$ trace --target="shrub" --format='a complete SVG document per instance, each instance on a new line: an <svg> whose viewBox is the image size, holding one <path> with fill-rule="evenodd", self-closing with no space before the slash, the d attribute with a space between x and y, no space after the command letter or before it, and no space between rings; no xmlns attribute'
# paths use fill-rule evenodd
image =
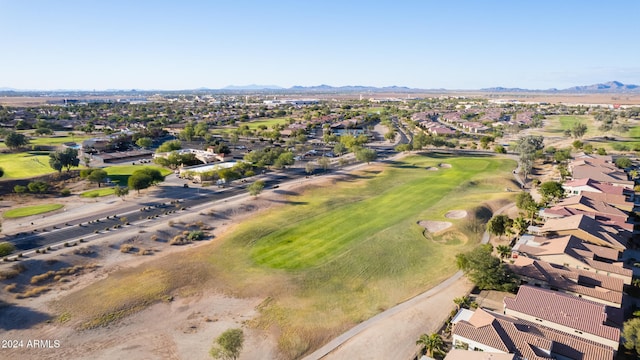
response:
<svg viewBox="0 0 640 360"><path fill-rule="evenodd" d="M11 283L13 284L6 285L4 288L5 291L8 292L15 292L16 288L17 288L17 284L15 283Z"/></svg>
<svg viewBox="0 0 640 360"><path fill-rule="evenodd" d="M15 251L16 249L14 245L8 242L1 242L0 245L0 257L1 257L9 255Z"/></svg>
<svg viewBox="0 0 640 360"><path fill-rule="evenodd" d="M204 238L204 234L202 231L198 230L196 231L192 231L187 235L187 239L191 241L194 241L201 240Z"/></svg>
<svg viewBox="0 0 640 360"><path fill-rule="evenodd" d="M120 252L125 253L127 253L133 250L135 248L130 244L122 244L120 248Z"/></svg>
<svg viewBox="0 0 640 360"><path fill-rule="evenodd" d="M71 190L66 188L62 190L60 194L62 194L60 195L66 197L71 195Z"/></svg>

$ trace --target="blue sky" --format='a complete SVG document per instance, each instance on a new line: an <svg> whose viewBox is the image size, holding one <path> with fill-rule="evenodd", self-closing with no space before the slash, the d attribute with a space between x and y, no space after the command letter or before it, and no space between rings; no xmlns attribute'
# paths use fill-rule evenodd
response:
<svg viewBox="0 0 640 360"><path fill-rule="evenodd" d="M637 22L640 1L546 1L465 1L407 0L385 1L332 0L264 1L237 0L217 1L138 1L0 0L0 86L22 89L167 89L220 88L230 85L252 84L289 86L334 85L406 86L417 88L475 89L498 86L539 89L568 87L616 80L631 84L640 84L640 29Z"/></svg>

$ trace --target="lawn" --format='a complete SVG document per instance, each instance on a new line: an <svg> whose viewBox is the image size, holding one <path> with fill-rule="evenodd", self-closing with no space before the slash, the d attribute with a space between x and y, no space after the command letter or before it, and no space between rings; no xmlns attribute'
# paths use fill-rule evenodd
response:
<svg viewBox="0 0 640 360"><path fill-rule="evenodd" d="M511 171L517 166L511 159L488 157L455 157L433 155L409 157L395 164L374 166L351 175L347 181L327 183L287 197L289 204L261 212L211 244L182 252L180 256L156 260L138 268L121 271L61 299L58 305L61 313L68 314L82 327L103 325L170 295L200 294L210 289L241 297L260 297L267 300L259 306L260 316L246 325L253 327L279 330L278 346L284 358L299 358L350 327L376 314L432 287L455 272L455 254L473 248L480 241L482 228L476 215L483 204L502 202L514 195L504 189L513 186ZM449 220L455 225L442 234L425 237L422 228L416 224L421 220ZM445 212L456 209L468 210L471 215L465 219L453 220L444 218ZM451 168L439 167L441 163L451 164ZM429 171L428 167L437 167L439 171Z"/></svg>
<svg viewBox="0 0 640 360"><path fill-rule="evenodd" d="M605 133L599 130L598 129L599 125L591 115L560 115L556 116L547 116L545 120L546 124L542 132L557 136L562 136L565 130L569 130L577 123L581 123L587 125L587 131L585 135L586 138L594 136L601 136Z"/></svg>
<svg viewBox="0 0 640 360"><path fill-rule="evenodd" d="M115 188L113 187L104 187L106 188L102 188L91 190L84 192L80 195L81 197L90 198L100 197L112 195L114 194Z"/></svg>
<svg viewBox="0 0 640 360"><path fill-rule="evenodd" d="M280 118L265 118L254 120L244 123L236 123L236 125L244 125L244 124L248 125L250 129L256 129L260 126L263 125L270 129L277 124L281 124L285 125L289 123L290 117L282 117Z"/></svg>
<svg viewBox="0 0 640 360"><path fill-rule="evenodd" d="M72 142L80 143L85 140L92 137L88 135L78 135L70 136L66 133L57 133L59 134L48 136L40 136L28 135L29 139L29 145L54 146L61 145L65 143ZM0 149L6 149L4 142L0 142Z"/></svg>
<svg viewBox="0 0 640 360"><path fill-rule="evenodd" d="M127 165L123 165L119 166L117 165L104 168L107 173L108 177L114 182L122 186L127 186L129 177L134 171L142 169L144 167L146 167L159 170L164 177L172 173L172 171L168 169L156 166Z"/></svg>
<svg viewBox="0 0 640 360"><path fill-rule="evenodd" d="M49 158L48 153L40 152L22 152L18 153L4 153L0 154L0 165L5 171L4 178L24 178L49 174L55 172L49 165Z"/></svg>
<svg viewBox="0 0 640 360"><path fill-rule="evenodd" d="M65 206L61 204L44 204L42 205L37 205L18 208L5 211L3 215L6 218L16 218L29 216L36 215L57 210Z"/></svg>

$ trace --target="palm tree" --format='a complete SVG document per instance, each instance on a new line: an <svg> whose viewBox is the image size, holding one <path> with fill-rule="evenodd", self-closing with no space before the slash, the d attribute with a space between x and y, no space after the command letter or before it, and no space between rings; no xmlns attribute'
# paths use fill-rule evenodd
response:
<svg viewBox="0 0 640 360"><path fill-rule="evenodd" d="M511 252L511 247L510 247L506 245L499 245L495 248L498 253L501 259L504 259L510 256Z"/></svg>
<svg viewBox="0 0 640 360"><path fill-rule="evenodd" d="M418 340L416 341L416 345L421 345L426 352L429 357L433 357L434 352L443 353L444 343L442 339L439 334L435 333L431 333L430 335L422 334Z"/></svg>
<svg viewBox="0 0 640 360"><path fill-rule="evenodd" d="M456 305L458 310L459 310L462 308L467 308L469 307L471 303L471 298L470 300L469 296L465 296L461 297L458 297L453 299L453 300Z"/></svg>

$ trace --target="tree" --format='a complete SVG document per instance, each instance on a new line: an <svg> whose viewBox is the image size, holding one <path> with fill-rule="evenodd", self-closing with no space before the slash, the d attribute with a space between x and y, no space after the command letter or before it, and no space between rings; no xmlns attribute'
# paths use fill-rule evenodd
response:
<svg viewBox="0 0 640 360"><path fill-rule="evenodd" d="M377 157L377 153L376 151L372 149L363 148L356 151L356 158L358 161L367 162L368 165L371 161L374 161Z"/></svg>
<svg viewBox="0 0 640 360"><path fill-rule="evenodd" d="M326 157L321 157L317 162L320 167L323 171L325 171L329 168L331 164L330 160Z"/></svg>
<svg viewBox="0 0 640 360"><path fill-rule="evenodd" d="M158 147L157 152L170 152L172 151L181 149L182 147L180 140L171 140L165 142Z"/></svg>
<svg viewBox="0 0 640 360"><path fill-rule="evenodd" d="M292 152L290 151L285 151L280 154L273 164L275 168L279 169L284 168L287 166L293 165L295 162L294 156Z"/></svg>
<svg viewBox="0 0 640 360"><path fill-rule="evenodd" d="M505 154L506 152L506 150L503 145L497 144L499 145L495 145L494 150L497 153L501 154Z"/></svg>
<svg viewBox="0 0 640 360"><path fill-rule="evenodd" d="M1 166L0 169L0 177L4 176L4 170Z"/></svg>
<svg viewBox="0 0 640 360"><path fill-rule="evenodd" d="M453 301L456 305L458 310L460 310L462 308L469 308L472 304L471 298L470 297L465 295L466 296L461 297L457 297L453 299Z"/></svg>
<svg viewBox="0 0 640 360"><path fill-rule="evenodd" d="M512 227L514 230L515 234L519 236L527 232L527 230L529 226L529 221L528 221L524 218L520 216L513 221Z"/></svg>
<svg viewBox="0 0 640 360"><path fill-rule="evenodd" d="M556 200L562 198L564 194L564 189L561 183L553 181L548 181L541 184L539 188L539 191L547 203L552 200Z"/></svg>
<svg viewBox="0 0 640 360"><path fill-rule="evenodd" d="M525 191L519 193L516 197L516 205L520 210L524 211L531 220L532 222L538 207L538 205L533 198L529 192L523 192Z"/></svg>
<svg viewBox="0 0 640 360"><path fill-rule="evenodd" d="M117 186L114 189L114 194L119 197L121 197L124 202L124 200L125 196L128 195L129 191L129 187Z"/></svg>
<svg viewBox="0 0 640 360"><path fill-rule="evenodd" d="M511 226L512 221L507 215L501 214L495 216L488 221L487 226L487 231L492 234L500 236L504 235Z"/></svg>
<svg viewBox="0 0 640 360"><path fill-rule="evenodd" d="M477 287L482 290L489 289L513 292L517 289L518 283L517 277L503 264L501 260L492 255L493 247L489 244L483 244L475 249L465 253L460 253L456 255L456 262L459 269L462 270Z"/></svg>
<svg viewBox="0 0 640 360"><path fill-rule="evenodd" d="M145 167L141 169L134 171L128 180L128 187L135 190L139 193L141 189L147 188L156 183L163 181L164 179L159 170Z"/></svg>
<svg viewBox="0 0 640 360"><path fill-rule="evenodd" d="M640 355L640 318L633 318L626 321L623 326L622 336L624 339L624 347L629 350L635 350L638 355Z"/></svg>
<svg viewBox="0 0 640 360"><path fill-rule="evenodd" d="M9 149L14 150L18 149L28 144L30 142L29 141L25 135L20 133L14 132L9 132L5 137L5 144Z"/></svg>
<svg viewBox="0 0 640 360"><path fill-rule="evenodd" d="M153 140L151 138L147 137L144 137L140 138L135 142L137 146L146 149L150 148L153 144Z"/></svg>
<svg viewBox="0 0 640 360"><path fill-rule="evenodd" d="M314 163L309 161L309 162L306 163L305 168L305 172L308 174L312 174L315 170L316 167Z"/></svg>
<svg viewBox="0 0 640 360"><path fill-rule="evenodd" d="M62 168L67 168L67 171L70 171L70 168L79 165L80 161L78 157L78 150L71 148L67 148L67 149L49 154L50 158L49 163L51 167L61 173Z"/></svg>
<svg viewBox="0 0 640 360"><path fill-rule="evenodd" d="M621 157L620 157L615 160L615 164L617 167L621 169L625 169L630 167L633 165L631 160L627 157L623 156Z"/></svg>
<svg viewBox="0 0 640 360"><path fill-rule="evenodd" d="M91 171L87 178L90 182L94 182L98 184L98 187L101 187L101 183L106 179L108 175L106 171L101 169L93 169L95 170Z"/></svg>
<svg viewBox="0 0 640 360"><path fill-rule="evenodd" d="M248 190L250 195L256 197L261 193L265 186L265 182L261 180L259 180L254 182L247 187Z"/></svg>
<svg viewBox="0 0 640 360"><path fill-rule="evenodd" d="M186 124L184 128L179 134L179 138L186 141L192 141L195 135L195 130L193 125L191 122Z"/></svg>
<svg viewBox="0 0 640 360"><path fill-rule="evenodd" d="M224 332L216 339L214 347L210 351L211 356L218 359L230 360L234 360L238 358L241 352L244 340L244 335L242 329L228 329Z"/></svg>
<svg viewBox="0 0 640 360"><path fill-rule="evenodd" d="M438 333L432 333L428 335L423 333L416 342L416 345L421 345L423 349L429 357L433 357L434 353L442 353L444 349L444 343L442 339Z"/></svg>
<svg viewBox="0 0 640 360"><path fill-rule="evenodd" d="M507 245L499 245L496 247L496 251L497 251L499 256L502 260L510 256L511 254L511 247L510 247Z"/></svg>
<svg viewBox="0 0 640 360"><path fill-rule="evenodd" d="M585 135L587 131L587 126L584 124L579 122L575 124L574 124L571 130L571 133L574 138L581 138Z"/></svg>
<svg viewBox="0 0 640 360"><path fill-rule="evenodd" d="M533 166L533 162L537 157L537 151L544 149L544 138L541 136L526 136L519 139L515 147L515 149L519 154L520 169L521 169L524 178L527 179L528 174L530 174Z"/></svg>

